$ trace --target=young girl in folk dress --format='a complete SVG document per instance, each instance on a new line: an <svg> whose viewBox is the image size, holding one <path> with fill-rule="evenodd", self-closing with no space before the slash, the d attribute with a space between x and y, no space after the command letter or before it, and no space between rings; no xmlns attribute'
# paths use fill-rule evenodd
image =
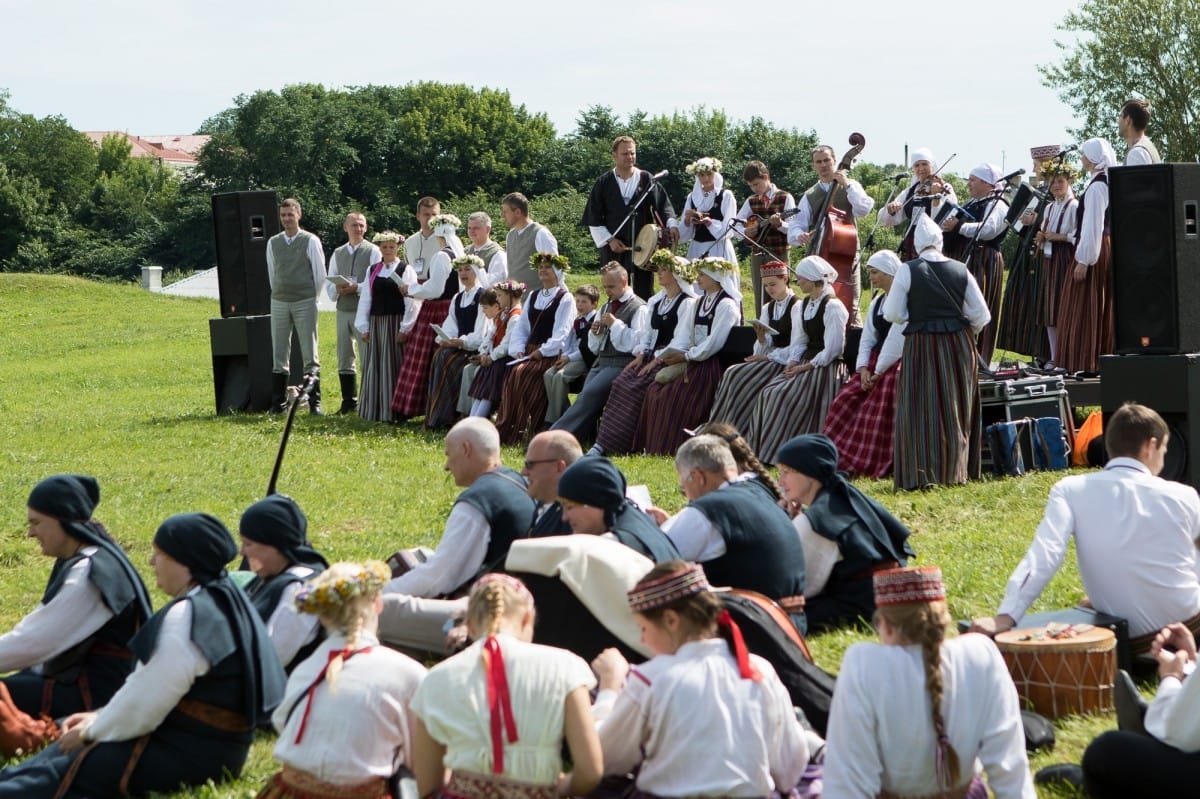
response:
<svg viewBox="0 0 1200 799"><path fill-rule="evenodd" d="M417 284L402 286L402 293L407 297L422 301L413 331L404 334L405 354L392 399L392 412L402 421L425 413L428 390L428 381L435 337L431 324L442 322L449 308L451 300L459 290L458 281L452 265L453 260L464 254L464 248L455 231L462 224L458 218L449 214L437 214L429 223L442 247L425 266L425 273L417 273Z"/></svg>
<svg viewBox="0 0 1200 799"><path fill-rule="evenodd" d="M280 735L273 754L283 767L258 794L258 799L383 799L388 796L388 779L402 766L411 766L412 752L410 702L426 670L408 656L379 645L376 634L383 587L391 574L382 562L336 563L305 586L295 601L300 612L316 616L329 635L320 648L295 668L288 682L284 699L271 718Z"/></svg>
<svg viewBox="0 0 1200 799"><path fill-rule="evenodd" d="M493 286L494 299L486 294L481 295L480 305L491 324L490 336L485 337L479 348L478 364L464 370L463 385L467 387L467 397L472 401L464 412L474 416L489 417L494 406L500 402L508 372L507 365L512 359L510 353L510 342L515 319L522 314L521 297L525 287L523 283L507 280ZM461 400L460 411L464 408Z"/></svg>
<svg viewBox="0 0 1200 799"><path fill-rule="evenodd" d="M440 338L432 360L429 387L429 396L424 426L428 429L448 427L460 418L457 407L460 394L464 368L483 340L487 317L479 311L479 298L487 277L482 259L476 255L464 255L454 260L461 291L452 299L450 308L441 326L448 338Z"/></svg>
<svg viewBox="0 0 1200 799"><path fill-rule="evenodd" d="M648 302L650 324L633 350L635 356L614 381L600 421L596 441L588 454L622 454L630 451L645 395L664 364L660 358L666 351L680 323L689 325L695 300L691 287L696 272L686 259L674 255L666 249L660 249L651 257L661 288Z"/></svg>
<svg viewBox="0 0 1200 799"><path fill-rule="evenodd" d="M798 286L805 295L801 313L803 321L790 352L788 363L782 372L763 389L756 403L745 434L763 462L773 463L779 446L796 435L820 430L832 401L845 379L845 368L842 358L849 312L836 295L833 286L838 272L820 256L807 256L795 266Z"/></svg>
<svg viewBox="0 0 1200 799"><path fill-rule="evenodd" d="M890 250L881 250L871 256L867 263L871 286L878 291L868 308L859 347L855 373L842 387L831 404L824 423L824 432L834 443L840 456L839 468L853 476L884 477L892 471L895 424L896 390L904 344L904 323L892 324L883 316L883 306L895 275L901 264L898 256Z"/></svg>
<svg viewBox="0 0 1200 799"><path fill-rule="evenodd" d="M371 421L392 422L391 398L402 363L404 333L413 329L421 303L403 296L400 286L414 284L417 278L412 266L400 260L399 251L404 237L393 231L384 231L373 236L373 241L380 249L382 260L369 268L366 289L360 297L354 326L362 338L363 373L358 412L362 418Z"/></svg>
<svg viewBox="0 0 1200 799"><path fill-rule="evenodd" d="M709 586L701 566L676 560L657 565L627 595L644 643L655 657L633 670L615 648L606 650L592 662L601 682L595 707L606 774L625 775L639 766L636 788L641 797L766 797L777 791L786 797L804 772L808 757L808 743L792 709L792 702L770 663L746 650L737 626Z"/></svg>
<svg viewBox="0 0 1200 799"><path fill-rule="evenodd" d="M945 640L951 622L940 571L936 566L883 571L874 575L876 610L875 622L881 643L857 643L845 651L828 722L823 795L842 798L929 796L986 799L989 787L997 799L1034 799L1035 794L1028 767L1017 693L1005 664L994 644L982 635L971 634ZM979 762L988 776L986 788L973 769Z"/></svg>
<svg viewBox="0 0 1200 799"><path fill-rule="evenodd" d="M420 797L435 795L456 799L521 799L549 799L587 794L598 784L601 770L601 752L589 703L589 691L596 682L586 663L569 651L533 644L534 602L526 586L512 576L491 572L473 585L468 602L468 631L477 640L469 647L432 668L413 699L412 708L417 718L414 735L414 768ZM562 745L565 738L574 770L562 773Z"/></svg>
<svg viewBox="0 0 1200 799"><path fill-rule="evenodd" d="M692 315L678 326L667 351L655 359L669 366L683 365L683 373L664 383L660 374L646 392L633 442L633 450L662 455L673 454L687 437L685 429L696 427L708 418L722 374L722 367L717 356L726 343L729 333L741 317L741 294L738 288L739 277L736 265L723 259L705 258L692 263L697 270L697 284L704 295L696 300Z"/></svg>
<svg viewBox="0 0 1200 799"><path fill-rule="evenodd" d="M554 364L556 358L565 348L568 337L572 336L576 311L572 296L564 281L564 273L570 269L569 260L564 256L549 252L537 252L530 259L530 264L536 268L541 286L528 294L525 312L513 327L510 349L513 359L528 358L522 362L509 368L496 422L503 444L514 444L528 439L543 425L548 403L543 376Z"/></svg>
<svg viewBox="0 0 1200 799"><path fill-rule="evenodd" d="M1042 270L1042 296L1039 305L1038 322L1046 328L1051 360L1044 366L1048 369L1055 369L1058 361L1058 330L1062 290L1074 264L1077 201L1071 183L1077 178L1077 171L1069 164L1050 160L1040 173L1048 181L1050 193L1054 199L1045 209L1042 225L1035 240L1038 250L1038 263Z"/></svg>
<svg viewBox="0 0 1200 799"><path fill-rule="evenodd" d="M757 322L754 327L757 338L752 355L746 358L746 362L729 367L722 377L710 417L713 422L723 421L740 430L748 427L755 403L762 389L776 377L788 363L790 352L802 330L802 307L789 283L789 268L784 262L776 261L764 264L760 270L763 288L770 299L762 307L758 319L778 332L769 335Z"/></svg>

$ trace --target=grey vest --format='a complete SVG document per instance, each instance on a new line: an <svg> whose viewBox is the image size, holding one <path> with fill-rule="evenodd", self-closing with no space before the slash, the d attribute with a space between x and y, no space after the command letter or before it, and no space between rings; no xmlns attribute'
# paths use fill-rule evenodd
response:
<svg viewBox="0 0 1200 799"><path fill-rule="evenodd" d="M540 286L537 271L530 266L530 258L536 253L536 236L543 226L531 220L524 230L519 233L510 230L506 239L506 249L508 256L508 275L510 279L525 283L526 288L534 288Z"/></svg>
<svg viewBox="0 0 1200 799"><path fill-rule="evenodd" d="M369 244L364 240L351 254L348 243L335 249L332 255L333 264L335 268L335 274L353 278L360 285L366 285L370 265L372 250ZM347 294L337 296L336 306L337 310L353 312L357 310L358 302L358 294Z"/></svg>
<svg viewBox="0 0 1200 799"><path fill-rule="evenodd" d="M301 230L289 245L286 241L283 232L271 237L268 244L271 248L274 265L274 274L271 298L283 302L298 302L303 300L314 299L316 295L313 280L313 267L308 257L309 240L316 237L309 232Z"/></svg>
<svg viewBox="0 0 1200 799"><path fill-rule="evenodd" d="M633 354L617 350L612 343L611 336L606 334L593 366L598 369L606 367L619 366L624 366L633 360ZM635 315L639 309L645 305L645 301L635 295L614 314L625 326L630 326ZM606 312L610 304L606 304L601 315Z"/></svg>
<svg viewBox="0 0 1200 799"><path fill-rule="evenodd" d="M476 255L484 261L483 272L486 274L492 259L500 250L500 245L494 241L490 240L482 247L476 249L473 245L467 249L467 253Z"/></svg>
<svg viewBox="0 0 1200 799"><path fill-rule="evenodd" d="M1152 163L1161 163L1162 159L1155 145L1149 138L1143 137L1139 141L1135 142L1134 146L1131 150L1138 147L1145 149L1150 155Z"/></svg>
<svg viewBox="0 0 1200 799"><path fill-rule="evenodd" d="M824 201L827 193L818 181L804 195L808 200L810 212L815 215L819 207ZM835 192L831 206L849 214L853 220L853 211L850 205L846 189ZM818 220L813 217L810 221L810 230L816 230ZM841 188L834 182L831 186L831 190Z"/></svg>

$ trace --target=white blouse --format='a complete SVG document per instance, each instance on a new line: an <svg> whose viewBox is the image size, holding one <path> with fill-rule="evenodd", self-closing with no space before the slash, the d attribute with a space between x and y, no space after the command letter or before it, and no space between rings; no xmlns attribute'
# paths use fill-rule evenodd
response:
<svg viewBox="0 0 1200 799"><path fill-rule="evenodd" d="M797 296L789 312L791 323L791 332L788 345L783 347L775 347L771 334L766 334L764 342L754 342L754 355L766 355L771 362L786 366L790 357L797 335L797 331L803 327L803 299ZM773 328L778 329L783 307L788 298L781 301L772 301L763 305L758 319L764 320Z"/></svg>
<svg viewBox="0 0 1200 799"><path fill-rule="evenodd" d="M881 375L901 359L903 353L905 322L891 324L879 354L874 371L875 375ZM872 300L864 319L864 324L855 368L855 372L868 366L871 352L878 340L878 333L875 327L874 316L877 306L881 307L886 299L886 293L881 293Z"/></svg>
<svg viewBox="0 0 1200 799"><path fill-rule="evenodd" d="M416 274L411 265L397 260L383 266L374 279L393 279L398 273L400 282L410 287L416 284L417 280ZM368 275L368 281L359 298L355 321L355 328L360 334L370 332L370 313L373 302L370 279ZM422 301L409 298L405 303L405 310L401 324L401 331L406 332L413 329Z"/></svg>
<svg viewBox="0 0 1200 799"><path fill-rule="evenodd" d="M809 344L809 338L804 329L803 320L812 320L815 316L823 298L829 295L830 299L826 304L823 317L824 325L824 334L823 347L809 362L815 367L828 366L843 355L845 343L845 330L849 317L846 307L836 296L832 286L825 284L821 294L812 298L802 310L802 323L794 326L788 362L792 364L799 364L803 362L803 354ZM804 306L804 301L797 301L797 306Z"/></svg>
<svg viewBox="0 0 1200 799"><path fill-rule="evenodd" d="M704 307L705 297L698 298L690 308L685 317L681 307L679 319L670 347L684 353L688 361L703 361L716 354L724 345L732 328L738 323L740 316L740 307L731 297L725 296L717 302L711 326L695 326L695 317L698 310ZM710 299L718 295L708 295Z"/></svg>
<svg viewBox="0 0 1200 799"><path fill-rule="evenodd" d="M548 357L555 357L563 351L568 337L574 336L573 325L576 315L574 301L569 289L562 289L564 293L555 312L552 332L547 340L538 347L542 355ZM525 350L532 332L531 313L527 307L515 323L510 323L511 341L509 352L531 354ZM549 307L553 303L555 295L546 296L543 290L539 289L529 293L532 298L529 304L535 309L539 311Z"/></svg>

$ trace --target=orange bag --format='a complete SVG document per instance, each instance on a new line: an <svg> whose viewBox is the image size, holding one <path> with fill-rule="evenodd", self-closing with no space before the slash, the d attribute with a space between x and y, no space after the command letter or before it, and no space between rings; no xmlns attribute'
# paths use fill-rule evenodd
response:
<svg viewBox="0 0 1200 799"><path fill-rule="evenodd" d="M1074 448L1071 454L1071 466L1084 467L1089 465L1087 458L1088 446L1092 439L1103 435L1103 419L1101 411L1093 411L1087 418L1076 434Z"/></svg>
<svg viewBox="0 0 1200 799"><path fill-rule="evenodd" d="M38 751L59 737L61 731L53 720L45 716L36 720L18 708L13 702L6 686L0 681L0 753L6 758L27 755Z"/></svg>

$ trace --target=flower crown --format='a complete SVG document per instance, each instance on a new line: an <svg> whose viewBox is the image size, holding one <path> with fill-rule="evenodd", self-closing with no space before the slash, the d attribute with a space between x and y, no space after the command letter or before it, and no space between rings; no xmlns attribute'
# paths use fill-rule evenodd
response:
<svg viewBox="0 0 1200 799"><path fill-rule="evenodd" d="M493 289L499 291L504 291L513 294L523 294L527 286L523 282L512 280L505 280L498 283L494 284Z"/></svg>
<svg viewBox="0 0 1200 799"><path fill-rule="evenodd" d="M547 252L535 252L530 258L529 262L531 267L537 269L544 263L548 263L553 268L565 272L570 271L570 263L568 258L564 255Z"/></svg>
<svg viewBox="0 0 1200 799"><path fill-rule="evenodd" d="M692 266L701 270L705 270L719 273L723 275L732 273L737 270L737 265L721 258L710 256L692 262Z"/></svg>
<svg viewBox="0 0 1200 799"><path fill-rule="evenodd" d="M660 248L654 252L650 258L650 263L657 269L669 268L677 278L681 278L690 283L694 281L696 276L696 270L686 259L676 255L671 250L664 248Z"/></svg>
<svg viewBox="0 0 1200 799"><path fill-rule="evenodd" d="M398 244L404 242L405 237L394 231L389 230L381 232L375 234L372 239L372 243L378 244L384 242L394 242Z"/></svg>
<svg viewBox="0 0 1200 799"><path fill-rule="evenodd" d="M1066 177L1070 183L1078 180L1080 176L1080 172L1069 163L1055 159L1046 162L1038 172L1039 176L1048 183L1054 178L1060 176Z"/></svg>
<svg viewBox="0 0 1200 799"><path fill-rule="evenodd" d="M330 613L337 610L349 601L362 597L371 597L379 595L391 576L390 569L381 561L368 561L362 565L362 569L351 575L342 574L326 577L330 572L324 573L302 587L295 597L295 603L298 610L304 613L319 615Z"/></svg>
<svg viewBox="0 0 1200 799"><path fill-rule="evenodd" d="M457 268L465 266L473 266L483 270L485 263L478 255L472 254L465 254L465 255L457 257L452 261L452 265Z"/></svg>
<svg viewBox="0 0 1200 799"><path fill-rule="evenodd" d="M685 172L690 175L720 172L723 165L721 161L714 157L705 157L699 159L685 167Z"/></svg>
<svg viewBox="0 0 1200 799"><path fill-rule="evenodd" d="M432 231L443 225L449 225L457 230L462 224L461 220L456 216L452 214L438 214L429 219L429 226Z"/></svg>

